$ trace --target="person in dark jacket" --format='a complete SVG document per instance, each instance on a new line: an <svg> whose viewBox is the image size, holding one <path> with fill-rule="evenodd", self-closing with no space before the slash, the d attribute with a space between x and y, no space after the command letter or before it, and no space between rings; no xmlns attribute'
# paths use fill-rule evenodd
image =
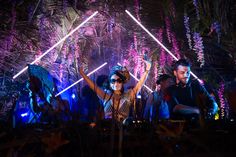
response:
<svg viewBox="0 0 236 157"><path fill-rule="evenodd" d="M165 101L166 91L169 86L173 85L173 78L170 76L166 74L161 74L156 82L156 86L157 84L156 90L149 95L147 100L144 112L144 119L151 121L156 121L160 120L169 119L169 111L167 102Z"/></svg>
<svg viewBox="0 0 236 157"><path fill-rule="evenodd" d="M175 81L175 85L173 85L168 88L169 98L168 102L170 113L170 117L173 119L178 119L191 120L195 119L197 120L200 118L206 118L206 116L211 116L212 117L216 114L218 110L218 106L215 100L214 99L208 92L200 83L198 80L191 80L190 77L190 63L185 59L179 59L174 65L173 71L176 79Z"/></svg>

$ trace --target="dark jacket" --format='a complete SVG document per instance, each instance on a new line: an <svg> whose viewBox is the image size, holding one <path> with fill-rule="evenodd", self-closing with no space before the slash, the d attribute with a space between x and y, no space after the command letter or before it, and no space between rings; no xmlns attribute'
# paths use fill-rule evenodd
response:
<svg viewBox="0 0 236 157"><path fill-rule="evenodd" d="M174 107L178 104L180 104L193 107L197 107L200 109L200 113L206 115L207 115L208 111L209 111L214 108L215 99L214 101L214 99L200 83L196 80L190 80L186 86L181 85L183 84L178 84L170 86L168 89L168 102L170 113L170 117L174 119L181 119L190 118L185 116L187 116L188 115L183 115L176 113L173 112Z"/></svg>

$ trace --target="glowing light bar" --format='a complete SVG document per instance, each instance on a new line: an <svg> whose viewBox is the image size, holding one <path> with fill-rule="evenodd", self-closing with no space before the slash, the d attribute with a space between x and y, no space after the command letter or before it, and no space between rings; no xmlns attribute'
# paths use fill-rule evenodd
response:
<svg viewBox="0 0 236 157"><path fill-rule="evenodd" d="M68 87L63 90L54 96L56 96L56 97L61 94L68 90L69 89L83 80L85 79L82 78L80 79ZM103 67L108 63L106 62L100 66L89 73L86 75L89 76L91 75Z"/></svg>
<svg viewBox="0 0 236 157"><path fill-rule="evenodd" d="M190 71L190 74L194 77L202 84L203 84L203 81L198 78L194 73Z"/></svg>
<svg viewBox="0 0 236 157"><path fill-rule="evenodd" d="M139 81L139 79L130 72L129 72L132 77L136 80ZM149 87L144 84L144 88L145 87L151 92L153 92L153 90L149 88ZM123 66L119 63L116 63L121 66Z"/></svg>
<svg viewBox="0 0 236 157"><path fill-rule="evenodd" d="M125 10L125 11L138 25L152 37L160 46L164 49L176 60L178 60L178 58L174 56L175 55L171 53L158 39L154 36L140 23L129 11Z"/></svg>
<svg viewBox="0 0 236 157"><path fill-rule="evenodd" d="M168 52L177 62L178 58L172 53L170 53L172 52L168 50L157 38L153 35L139 22L129 11L125 10L125 11L138 25L146 32L163 48L166 52ZM201 81L195 74L191 72L192 76L196 78L200 83Z"/></svg>
<svg viewBox="0 0 236 157"><path fill-rule="evenodd" d="M89 17L79 25L73 30L64 37L50 48L40 56L32 62L29 64L33 64L35 63L43 57L57 46L65 40L70 36L81 27L86 23L98 13L98 11L95 12ZM22 74L22 73L28 69L28 66L26 67L19 72L15 75L14 74L13 79L17 78L18 76Z"/></svg>
<svg viewBox="0 0 236 157"><path fill-rule="evenodd" d="M22 112L21 117L25 117L28 116L28 113L23 113Z"/></svg>

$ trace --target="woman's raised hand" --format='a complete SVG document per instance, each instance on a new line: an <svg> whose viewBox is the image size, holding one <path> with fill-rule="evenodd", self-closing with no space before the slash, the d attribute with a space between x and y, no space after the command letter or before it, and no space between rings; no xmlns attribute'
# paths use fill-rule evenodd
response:
<svg viewBox="0 0 236 157"><path fill-rule="evenodd" d="M150 60L146 57L146 56L145 54L142 58L142 59L145 63L146 67L146 71L150 71L152 64Z"/></svg>

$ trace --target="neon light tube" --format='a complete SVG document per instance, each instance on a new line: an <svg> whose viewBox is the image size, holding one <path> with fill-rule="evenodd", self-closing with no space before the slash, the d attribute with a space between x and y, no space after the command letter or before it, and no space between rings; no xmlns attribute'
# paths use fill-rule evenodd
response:
<svg viewBox="0 0 236 157"><path fill-rule="evenodd" d="M160 46L164 49L176 60L178 60L178 58L174 56L175 55L171 53L160 41L147 30L136 18L132 15L131 14L129 11L125 10L126 12L138 25L152 37Z"/></svg>
<svg viewBox="0 0 236 157"><path fill-rule="evenodd" d="M56 97L61 94L68 90L69 89L83 80L85 79L82 78L80 79L68 87L63 90L54 96L56 96ZM86 75L89 76L91 75L103 67L108 63L106 62L100 66L89 73Z"/></svg>
<svg viewBox="0 0 236 157"><path fill-rule="evenodd" d="M70 36L81 27L86 23L98 13L98 11L95 12L89 17L78 26L64 37L61 39L55 44L40 56L37 58L32 62L29 64L33 64L35 63L47 54L57 46L65 40ZM13 79L17 78L18 76L22 74L22 73L28 69L28 66L26 67L19 72L15 75L14 74Z"/></svg>
<svg viewBox="0 0 236 157"><path fill-rule="evenodd" d="M177 62L178 58L172 53L170 53L172 52L168 50L157 38L153 35L139 22L129 11L125 10L125 11L138 25L146 32L161 46L165 51L166 49L166 53L167 51ZM191 75L196 78L200 83L201 81L195 74L191 72Z"/></svg>

